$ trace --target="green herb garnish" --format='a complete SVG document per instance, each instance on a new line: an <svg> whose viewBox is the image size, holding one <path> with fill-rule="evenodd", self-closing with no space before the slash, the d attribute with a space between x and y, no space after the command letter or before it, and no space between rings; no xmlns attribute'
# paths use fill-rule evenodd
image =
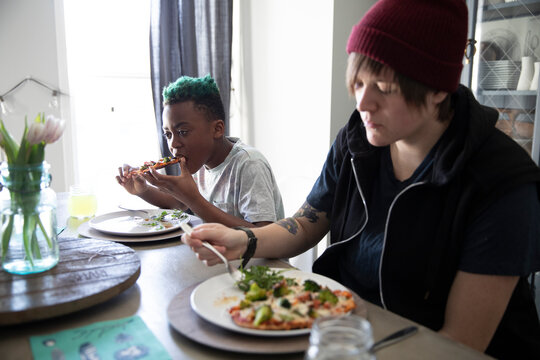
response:
<svg viewBox="0 0 540 360"><path fill-rule="evenodd" d="M148 219L146 223L142 223L142 225L152 227L157 227L156 230L161 230L166 228L164 227L170 227L169 223L174 222L188 218L188 215L181 210L177 210L167 211L164 210L159 213L152 216ZM168 217L172 220L167 220L166 217Z"/></svg>
<svg viewBox="0 0 540 360"><path fill-rule="evenodd" d="M157 222L149 222L145 223L143 223L140 225L151 227L155 227L156 229L154 230L160 230L164 229L164 227L161 223Z"/></svg>
<svg viewBox="0 0 540 360"><path fill-rule="evenodd" d="M164 221L165 217L168 215L167 211L162 211L159 215L155 215L150 218L154 219L152 220L161 221L159 222Z"/></svg>
<svg viewBox="0 0 540 360"><path fill-rule="evenodd" d="M166 216L171 216L169 217L173 220L177 220L184 219L188 217L188 215L186 214L181 210L176 209L171 212L163 211L160 214L151 216L151 219L161 222L166 221Z"/></svg>
<svg viewBox="0 0 540 360"><path fill-rule="evenodd" d="M172 219L178 220L179 219L184 219L188 217L188 215L181 210L175 209L170 215Z"/></svg>
<svg viewBox="0 0 540 360"><path fill-rule="evenodd" d="M245 292L249 291L252 283L256 283L259 288L263 289L268 290L272 289L273 285L278 283L284 279L284 276L280 274L284 271L278 271L272 270L266 266L253 266L247 269L241 269L244 275L243 279L236 283L239 289Z"/></svg>

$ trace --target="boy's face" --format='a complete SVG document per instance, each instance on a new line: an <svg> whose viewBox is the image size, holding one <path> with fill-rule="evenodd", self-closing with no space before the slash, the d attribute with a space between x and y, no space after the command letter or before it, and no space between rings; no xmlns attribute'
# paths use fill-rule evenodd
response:
<svg viewBox="0 0 540 360"><path fill-rule="evenodd" d="M222 127L215 125L221 120L208 121L206 114L203 110L195 109L193 101L183 102L165 106L163 112L163 133L166 138L170 152L177 157L183 156L186 160L186 164L191 174L195 173L205 164L212 161L215 141L223 136Z"/></svg>
<svg viewBox="0 0 540 360"><path fill-rule="evenodd" d="M437 121L438 110L429 104L425 106L419 107L407 104L394 77L393 69L386 67L377 75L364 69L359 69L354 86L354 92L357 103L356 107L360 114L366 130L368 141L375 146L386 146L401 140L410 143L421 143L430 132Z"/></svg>

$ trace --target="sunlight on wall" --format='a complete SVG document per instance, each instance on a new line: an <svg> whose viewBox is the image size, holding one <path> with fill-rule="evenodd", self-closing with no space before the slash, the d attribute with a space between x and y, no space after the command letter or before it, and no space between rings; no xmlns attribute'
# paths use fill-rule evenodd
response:
<svg viewBox="0 0 540 360"><path fill-rule="evenodd" d="M233 60L231 106L231 134L239 136L247 143L254 146L264 154L272 167L282 195L286 216L291 216L301 207L320 172L330 145L331 107L333 2L322 0L257 0L236 0L234 4L235 20L233 27ZM294 265L304 270L310 270L316 252L310 251L291 260ZM326 241L320 241L323 250Z"/></svg>
<svg viewBox="0 0 540 360"><path fill-rule="evenodd" d="M150 80L149 47L149 27L150 11L149 0L141 1L117 0L96 0L89 2L66 0L64 4L66 33L68 73L70 84L73 124L73 140L75 155L75 181L80 183L91 182L100 199L99 211L113 209L129 196L115 181L118 167L125 163L137 166L143 162L160 157L157 139Z"/></svg>

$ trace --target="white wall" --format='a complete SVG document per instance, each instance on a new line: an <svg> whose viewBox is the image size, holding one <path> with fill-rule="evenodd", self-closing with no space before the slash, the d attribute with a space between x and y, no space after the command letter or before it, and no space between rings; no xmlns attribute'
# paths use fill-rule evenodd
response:
<svg viewBox="0 0 540 360"><path fill-rule="evenodd" d="M234 25L234 41L233 84L231 132L262 151L270 162L284 194L286 215L292 215L301 205L320 171L328 150L337 132L345 123L354 108L354 100L349 97L345 86L346 42L351 29L375 0L332 0L237 0L234 5L237 20Z"/></svg>
<svg viewBox="0 0 540 360"><path fill-rule="evenodd" d="M292 215L303 203L311 185L318 175L328 148L330 108L331 63L332 29L332 2L324 0L260 0L238 2L243 16L242 29L244 60L244 73L247 92L246 101L241 104L251 107L250 117L253 125L246 140L263 152L270 162L282 191L287 215Z"/></svg>
<svg viewBox="0 0 540 360"><path fill-rule="evenodd" d="M328 151L338 131L347 121L354 108L354 100L349 97L345 84L345 72L347 59L346 44L350 30L376 0L294 0L236 0L235 5L235 15L241 20L235 24L233 50L237 62L233 64L233 107L231 111L231 132L262 151L268 159L273 169L283 197L286 216L292 216L305 200L320 172ZM310 252L301 258L292 259L293 264L308 271L317 253ZM321 242L318 253L322 252L326 244Z"/></svg>
<svg viewBox="0 0 540 360"><path fill-rule="evenodd" d="M57 88L59 83L54 0L1 0L0 5L0 59L0 95L6 92L27 76L31 76ZM59 109L52 110L48 105L52 97L52 92L32 82L28 82L13 93L4 98L14 111L6 115L0 115L6 126L19 142L24 126L24 117L28 114L28 120L33 121L38 112L42 112L66 119ZM47 146L45 159L51 164L51 171L53 178L51 185L56 191L65 191L67 186L66 171L66 159L63 138L58 142ZM65 103L65 98L61 96L61 105ZM64 87L61 91L68 91Z"/></svg>
<svg viewBox="0 0 540 360"><path fill-rule="evenodd" d="M377 0L334 0L334 7L333 32L333 40L332 53L333 59L332 63L331 106L330 141L332 143L339 130L348 120L355 106L355 100L348 94L345 81L345 75L348 56L346 52L346 44L352 28Z"/></svg>

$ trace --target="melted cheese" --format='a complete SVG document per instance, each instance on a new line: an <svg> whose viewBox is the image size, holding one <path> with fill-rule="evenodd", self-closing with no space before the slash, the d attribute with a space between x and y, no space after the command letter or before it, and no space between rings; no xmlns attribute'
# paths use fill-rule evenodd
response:
<svg viewBox="0 0 540 360"><path fill-rule="evenodd" d="M260 301L254 301L250 307L240 310L240 316L246 319L254 317L256 309L264 305L270 306L273 313L272 320L276 322L285 322L306 319L312 319L309 315L311 308L316 317L332 315L333 310L342 309L343 302L348 298L345 296L338 296L338 303L334 306L327 308L322 304L315 309L314 306L314 301L317 297L316 293L307 292L303 290L303 282L299 279L295 279L298 285L289 286L290 293L281 298L287 299L291 305L289 309L278 304L280 298L275 298L270 290L268 293L268 298ZM307 300L300 302L299 298Z"/></svg>

